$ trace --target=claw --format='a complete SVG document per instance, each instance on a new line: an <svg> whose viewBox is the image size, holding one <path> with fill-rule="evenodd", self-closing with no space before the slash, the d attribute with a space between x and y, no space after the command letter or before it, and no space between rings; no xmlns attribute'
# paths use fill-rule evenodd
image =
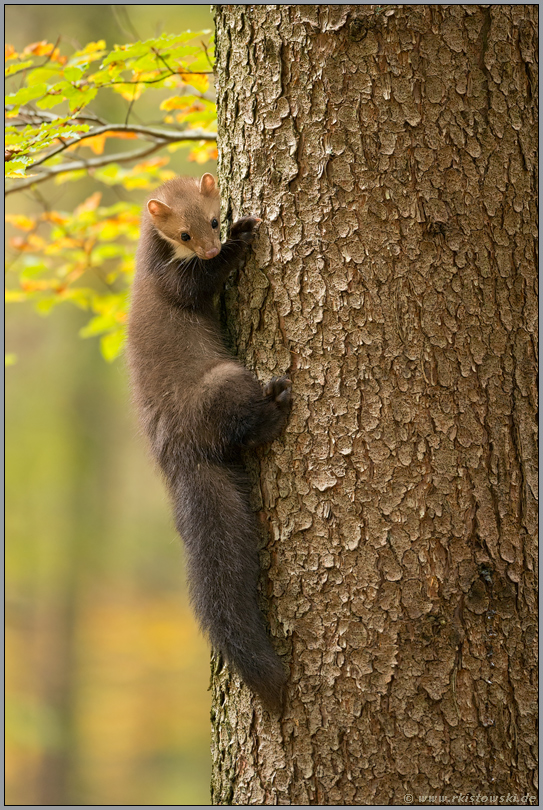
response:
<svg viewBox="0 0 543 810"><path fill-rule="evenodd" d="M273 378L268 382L264 388L264 394L271 399L273 399L280 408L284 408L290 405L292 394L292 383L290 379L285 376L277 378Z"/></svg>

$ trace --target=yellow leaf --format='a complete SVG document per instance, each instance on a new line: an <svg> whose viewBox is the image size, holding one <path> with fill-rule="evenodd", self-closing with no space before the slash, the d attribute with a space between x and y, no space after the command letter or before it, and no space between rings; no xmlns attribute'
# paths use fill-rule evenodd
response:
<svg viewBox="0 0 543 810"><path fill-rule="evenodd" d="M13 46L9 44L5 44L5 61L7 61L11 59L16 58L18 55Z"/></svg>
<svg viewBox="0 0 543 810"><path fill-rule="evenodd" d="M65 249L74 248L82 248L81 242L75 239L67 237L62 237L47 245L44 251L46 255L54 255L61 252Z"/></svg>
<svg viewBox="0 0 543 810"><path fill-rule="evenodd" d="M21 230L28 231L32 230L36 224L36 220L30 218L22 215L14 215L6 214L5 220L11 224L15 227Z"/></svg>
<svg viewBox="0 0 543 810"><path fill-rule="evenodd" d="M112 87L113 91L118 93L127 101L138 100L145 88L145 84L143 83L131 82L124 85Z"/></svg>
<svg viewBox="0 0 543 810"><path fill-rule="evenodd" d="M183 82L193 87L200 92L204 93L208 90L209 86L209 80L206 75L192 74L184 72L180 72L180 76Z"/></svg>
<svg viewBox="0 0 543 810"><path fill-rule="evenodd" d="M184 113L200 112L206 109L205 105L193 98L189 98L178 96L173 96L163 101L160 106L160 109L168 111L175 109L182 109Z"/></svg>
<svg viewBox="0 0 543 810"><path fill-rule="evenodd" d="M104 133L85 139L81 142L75 145L78 146L83 146L88 147L92 150L94 154L99 155L103 153L107 136L106 133Z"/></svg>
<svg viewBox="0 0 543 810"><path fill-rule="evenodd" d="M102 194L99 192L95 192L80 205L76 208L74 214L78 216L83 213L96 210L100 203Z"/></svg>
<svg viewBox="0 0 543 810"><path fill-rule="evenodd" d="M182 97L177 96L173 96L164 100L160 105L160 109L168 111L174 109L180 109L183 105L183 101Z"/></svg>
<svg viewBox="0 0 543 810"><path fill-rule="evenodd" d="M41 219L45 221L51 222L58 225L63 225L68 221L68 217L60 215L58 212L53 211L47 212L41 215Z"/></svg>
<svg viewBox="0 0 543 810"><path fill-rule="evenodd" d="M170 170L164 170L166 171L159 172L159 177L161 182L165 182L168 180L173 179L176 175L176 173Z"/></svg>
<svg viewBox="0 0 543 810"><path fill-rule="evenodd" d="M75 56L94 53L101 50L105 49L106 45L105 40L97 40L99 41L89 43L80 51L76 52Z"/></svg>
<svg viewBox="0 0 543 810"><path fill-rule="evenodd" d="M200 142L189 154L188 159L199 164L203 164L210 160L216 160L218 155L217 149L215 145L204 142Z"/></svg>
<svg viewBox="0 0 543 810"><path fill-rule="evenodd" d="M6 303L11 303L22 302L27 300L27 296L23 291L13 290L5 290L5 299Z"/></svg>
<svg viewBox="0 0 543 810"><path fill-rule="evenodd" d="M133 167L133 172L136 173L140 172L144 172L150 168L159 168L165 165L169 162L169 158L155 158L150 160L142 162L138 164Z"/></svg>

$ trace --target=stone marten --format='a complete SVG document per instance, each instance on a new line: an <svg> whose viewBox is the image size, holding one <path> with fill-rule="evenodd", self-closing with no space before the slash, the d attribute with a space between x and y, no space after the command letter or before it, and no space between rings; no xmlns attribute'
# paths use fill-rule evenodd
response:
<svg viewBox="0 0 543 810"><path fill-rule="evenodd" d="M274 378L263 388L254 376L234 359L224 346L213 299L231 270L239 266L260 225L260 218L247 216L232 224L226 243L220 243L220 193L211 174L204 174L201 179L178 177L163 184L148 201L143 214L129 321L127 353L135 401L143 428L166 481L173 503L176 525L187 549L190 597L197 616L212 645L271 710L280 710L287 673L270 643L256 597L259 572L257 524L248 502L248 483L241 456L242 450L272 441L283 431L291 405L291 381L285 377Z"/></svg>

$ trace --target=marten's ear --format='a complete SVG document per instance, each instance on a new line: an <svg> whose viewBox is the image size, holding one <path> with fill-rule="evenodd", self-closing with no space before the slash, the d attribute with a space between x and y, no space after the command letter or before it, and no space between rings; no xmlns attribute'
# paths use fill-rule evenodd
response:
<svg viewBox="0 0 543 810"><path fill-rule="evenodd" d="M204 195L208 195L215 191L216 185L215 180L211 174L207 173L202 176L200 183L200 192Z"/></svg>
<svg viewBox="0 0 543 810"><path fill-rule="evenodd" d="M171 214L171 208L166 204L156 199L152 199L148 201L147 206L149 212L153 218L160 217L165 217Z"/></svg>

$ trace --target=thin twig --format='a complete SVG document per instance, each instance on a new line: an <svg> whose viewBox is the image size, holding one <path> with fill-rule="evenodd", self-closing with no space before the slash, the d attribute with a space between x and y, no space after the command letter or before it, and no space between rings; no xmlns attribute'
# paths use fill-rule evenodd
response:
<svg viewBox="0 0 543 810"><path fill-rule="evenodd" d="M205 130L191 130L186 132L174 130L161 130L143 126L126 124L111 124L96 128L72 139L61 143L63 144L27 166L27 171L34 169L53 156L62 152L70 146L77 144L86 139L110 132L119 132L134 133L162 143L174 143L184 140L206 140L211 141L216 140L216 134Z"/></svg>
<svg viewBox="0 0 543 810"><path fill-rule="evenodd" d="M61 117L68 117L53 114L43 110L35 110L31 107L26 105L20 108L17 118L9 119L9 125L12 126L35 124L36 122L32 120L24 120L24 115L31 119L38 119L38 123L51 123L56 121ZM90 121L94 123L98 123L104 126L108 123L98 115L87 109L84 113L77 114L71 119L75 121ZM23 119L21 122L18 121L19 117Z"/></svg>
<svg viewBox="0 0 543 810"><path fill-rule="evenodd" d="M213 75L215 71L191 71L187 69L179 69L169 73L165 73L155 79L137 80L115 80L99 86L99 89L116 85L134 85L141 84L148 85L157 83L173 76L182 76L180 77L195 75L195 76L204 75Z"/></svg>
<svg viewBox="0 0 543 810"><path fill-rule="evenodd" d="M172 139L157 140L153 145L137 152L127 152L116 155L103 155L99 157L68 164L64 163L53 167L43 169L40 174L27 178L23 181L5 190L5 196L20 191L47 180L64 172L73 172L81 169L88 170L100 168L111 163L119 163L135 161L152 154L170 143L176 142ZM177 142L185 140L215 140L215 135L211 133L205 133L205 137L193 133L189 134L179 133L176 139Z"/></svg>

